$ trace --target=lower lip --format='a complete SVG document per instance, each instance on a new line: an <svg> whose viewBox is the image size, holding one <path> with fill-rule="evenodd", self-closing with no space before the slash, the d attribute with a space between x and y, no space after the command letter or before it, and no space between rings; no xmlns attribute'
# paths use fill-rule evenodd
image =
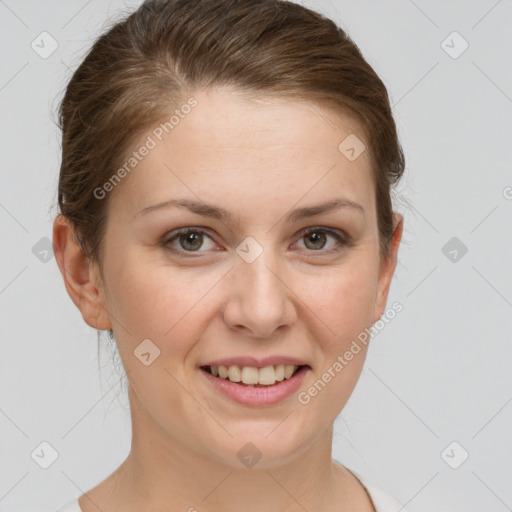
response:
<svg viewBox="0 0 512 512"><path fill-rule="evenodd" d="M198 369L214 387L223 394L238 403L251 406L263 406L275 404L284 400L298 390L306 373L309 369L309 366L303 366L290 378L265 387L252 387L231 382L230 380L217 377L202 369Z"/></svg>

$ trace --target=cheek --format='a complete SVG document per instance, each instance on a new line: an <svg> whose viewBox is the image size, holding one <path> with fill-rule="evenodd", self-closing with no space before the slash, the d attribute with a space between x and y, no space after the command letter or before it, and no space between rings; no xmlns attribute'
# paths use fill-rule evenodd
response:
<svg viewBox="0 0 512 512"><path fill-rule="evenodd" d="M304 311L311 319L310 325L314 327L312 334L315 341L316 360L319 362L306 390L298 397L300 406L308 410L317 410L325 420L334 421L349 399L361 374L368 348L369 336L365 330L370 328L376 290L376 276L369 265L355 265L332 273L322 281L310 281L309 296L304 286L301 292L308 306Z"/></svg>
<svg viewBox="0 0 512 512"><path fill-rule="evenodd" d="M351 342L359 333L372 324L373 312L377 288L377 275L372 266L361 261L361 264L340 267L330 271L321 279L314 279L302 280L303 284L298 293L317 318L314 323L323 333L318 338L324 345L324 350L330 351L335 350L342 350L346 344Z"/></svg>
<svg viewBox="0 0 512 512"><path fill-rule="evenodd" d="M209 292L213 290L220 276L212 272L202 273L196 269L188 269L178 270L162 264L148 261L141 254L116 260L110 265L108 286L109 298L109 309L112 313L114 325L117 323L116 336L122 350L134 349L143 339L151 339L160 350L162 355L184 353L197 341L197 333L212 314Z"/></svg>

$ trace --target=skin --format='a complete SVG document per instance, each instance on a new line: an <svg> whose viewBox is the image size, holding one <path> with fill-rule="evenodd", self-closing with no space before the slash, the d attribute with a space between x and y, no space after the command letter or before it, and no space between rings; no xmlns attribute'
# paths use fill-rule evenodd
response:
<svg viewBox="0 0 512 512"><path fill-rule="evenodd" d="M262 407L242 406L215 392L198 367L214 357L288 355L306 360L311 367L298 392L308 389L350 346L354 339L383 315L403 229L403 216L394 214L395 230L388 259L380 259L375 196L368 151L350 162L337 148L351 132L364 139L356 121L307 102L285 100L251 101L227 89L212 89L193 93L199 105L164 138L111 193L104 244L103 274L83 255L62 215L55 219L53 236L56 258L68 292L89 326L104 330L112 328L128 378L133 438L131 452L117 471L78 500L83 511L197 510L202 511L310 511L365 512L374 510L367 493L355 476L331 459L333 424L355 387L366 356L366 345L307 406L298 402L296 393L277 405ZM198 199L224 208L240 219L236 225L177 208L161 209L137 216L139 210L173 198ZM365 212L346 208L287 224L283 217L294 208L314 205L342 197L360 204ZM350 235L354 246L342 246L328 233L316 243L300 232L310 227L322 227ZM150 339L161 350L158 358L147 367L133 354L143 339ZM208 232L196 246L183 237L163 246L176 229L186 227L204 227ZM235 250L247 236L253 237L264 251L253 263L247 263ZM249 470L235 455L249 441L261 451L263 457Z"/></svg>

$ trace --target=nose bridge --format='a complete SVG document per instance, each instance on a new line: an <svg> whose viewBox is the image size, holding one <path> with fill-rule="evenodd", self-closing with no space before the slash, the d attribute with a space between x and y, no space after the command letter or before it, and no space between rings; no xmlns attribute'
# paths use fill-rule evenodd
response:
<svg viewBox="0 0 512 512"><path fill-rule="evenodd" d="M266 243L250 240L245 243L249 246L249 258L241 257L236 269L237 273L237 280L240 279L241 287L240 289L244 296L244 300L249 300L254 299L255 305L263 306L267 305L268 309L272 306L276 306L281 303L285 295L284 285L278 277L280 266L279 259L269 237ZM239 253L242 249L240 246Z"/></svg>
<svg viewBox="0 0 512 512"><path fill-rule="evenodd" d="M271 237L267 237L265 242L260 238L257 242L254 238L248 237L237 248L238 257L233 272L233 285L230 290L224 318L231 326L244 327L253 331L253 335L268 336L282 325L290 321L292 306L289 295L290 291L280 275L283 265L276 250L272 247Z"/></svg>
<svg viewBox="0 0 512 512"><path fill-rule="evenodd" d="M264 248L262 245L261 253L256 256L254 260L247 260L243 258L238 263L240 279L245 280L245 285L256 288L254 291L266 293L271 292L273 287L279 286L275 274L279 272L279 262L274 250L269 242Z"/></svg>

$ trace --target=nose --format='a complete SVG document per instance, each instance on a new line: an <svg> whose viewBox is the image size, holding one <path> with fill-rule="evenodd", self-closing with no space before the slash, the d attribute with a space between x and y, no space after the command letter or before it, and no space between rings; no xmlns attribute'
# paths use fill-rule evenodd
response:
<svg viewBox="0 0 512 512"><path fill-rule="evenodd" d="M277 331L293 324L297 317L291 283L286 282L287 275L283 270L285 264L272 254L271 250L267 248L257 259L250 263L241 258L237 258L234 268L230 273L230 281L226 288L226 299L223 311L223 319L228 328L255 338L271 338Z"/></svg>

